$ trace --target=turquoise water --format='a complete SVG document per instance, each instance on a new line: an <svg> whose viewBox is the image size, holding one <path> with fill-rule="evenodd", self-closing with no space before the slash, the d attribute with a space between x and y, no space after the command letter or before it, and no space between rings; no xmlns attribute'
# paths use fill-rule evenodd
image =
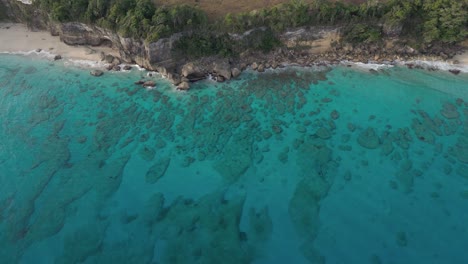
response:
<svg viewBox="0 0 468 264"><path fill-rule="evenodd" d="M0 263L362 263L468 263L468 87L468 76L391 67L372 74L366 70L342 67L297 69L292 68L258 74L246 71L239 80L221 84L208 81L196 83L189 93L176 92L166 81L154 76L158 88L148 90L132 84L147 73L136 69L128 73L107 73L99 78L90 76L89 70L38 59L9 55L0 56Z"/></svg>

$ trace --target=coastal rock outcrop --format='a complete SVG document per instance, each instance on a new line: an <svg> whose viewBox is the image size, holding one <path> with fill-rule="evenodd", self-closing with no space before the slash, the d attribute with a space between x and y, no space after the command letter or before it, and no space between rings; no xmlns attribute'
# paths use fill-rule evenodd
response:
<svg viewBox="0 0 468 264"><path fill-rule="evenodd" d="M191 81L196 81L207 78L204 70L199 64L196 64L191 62L186 64L182 67L182 68L181 72L182 76L186 78Z"/></svg>
<svg viewBox="0 0 468 264"><path fill-rule="evenodd" d="M64 23L60 25L59 31L60 39L65 43L69 45L87 45L98 46L106 42L112 44L112 43L109 37L99 32L94 28L82 23L72 22Z"/></svg>
<svg viewBox="0 0 468 264"><path fill-rule="evenodd" d="M221 60L219 61L215 61L214 64L213 70L218 76L222 76L225 80L230 80L232 75L232 72L231 67L228 61L226 60Z"/></svg>
<svg viewBox="0 0 468 264"><path fill-rule="evenodd" d="M103 71L99 70L93 70L89 73L93 76L94 76L98 77L103 75Z"/></svg>
<svg viewBox="0 0 468 264"><path fill-rule="evenodd" d="M157 84L153 81L147 81L143 83L142 86L148 88L157 86L155 85Z"/></svg>
<svg viewBox="0 0 468 264"><path fill-rule="evenodd" d="M178 90L189 90L190 88L190 84L188 82L184 81L185 82L181 82L177 87Z"/></svg>
<svg viewBox="0 0 468 264"><path fill-rule="evenodd" d="M231 74L233 78L237 78L241 73L241 72L238 68L234 68L231 70Z"/></svg>

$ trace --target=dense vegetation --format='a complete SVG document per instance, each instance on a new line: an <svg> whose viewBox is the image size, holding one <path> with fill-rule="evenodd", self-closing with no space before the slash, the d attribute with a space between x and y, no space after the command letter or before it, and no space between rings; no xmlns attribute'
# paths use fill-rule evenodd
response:
<svg viewBox="0 0 468 264"><path fill-rule="evenodd" d="M394 31L397 35L409 36L422 44L435 42L452 43L465 40L468 35L468 0L391 0L385 1L371 0L359 5L337 1L317 0L307 3L301 0L293 0L288 3L245 13L227 14L222 21L209 22L205 13L201 10L188 5L172 6L156 5L150 0L37 0L35 3L54 20L62 22L71 21L80 21L97 25L115 30L124 36L138 38L151 42L178 32L186 32L190 33L179 41L176 48L194 56L202 56L214 54L229 55L233 53L232 44L228 44L230 37L225 33L240 33L259 27L267 30L257 31L246 40L250 48L267 51L279 44L277 34L289 28L317 25L344 25L344 40L354 43L379 41L383 34ZM244 50L245 45L236 45Z"/></svg>
<svg viewBox="0 0 468 264"><path fill-rule="evenodd" d="M252 12L233 15L228 14L224 20L224 24L229 30L241 32L254 27L265 26L279 32L291 27L315 25L352 25L352 27L345 27L351 36L349 40L358 42L367 41L374 41L380 38L383 28L400 28L404 34L412 36L421 36L426 43L437 41L452 43L465 39L468 35L467 27L468 23L468 0L394 0L384 1L370 0L360 5L348 4L338 1L315 0L311 5L299 0L292 0L291 2L270 8Z"/></svg>
<svg viewBox="0 0 468 264"><path fill-rule="evenodd" d="M0 0L0 21L8 20L7 19L6 8Z"/></svg>
<svg viewBox="0 0 468 264"><path fill-rule="evenodd" d="M145 39L152 41L169 36L177 32L198 29L206 25L207 18L204 12L200 10L187 5L183 5L172 7L161 6L157 7L149 0L75 0L71 1L67 0L39 0L35 2L43 10L54 20L61 22L78 21L96 24L103 27L113 29L117 31L124 36Z"/></svg>

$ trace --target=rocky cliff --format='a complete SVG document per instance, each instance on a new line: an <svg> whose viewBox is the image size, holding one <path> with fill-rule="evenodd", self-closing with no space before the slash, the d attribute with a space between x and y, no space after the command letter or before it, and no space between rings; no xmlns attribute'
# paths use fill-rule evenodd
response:
<svg viewBox="0 0 468 264"><path fill-rule="evenodd" d="M147 43L143 41L130 38L125 38L113 31L95 26L92 26L77 22L65 23L56 23L50 22L48 28L53 35L60 37L61 41L69 45L88 45L95 46L106 45L118 49L120 53L121 60L128 63L134 63L151 70L158 70L162 67L169 69L174 69L177 63L172 59L171 54L172 45L180 36L180 34L176 34L168 38L161 39L156 42L151 43Z"/></svg>
<svg viewBox="0 0 468 264"><path fill-rule="evenodd" d="M13 22L20 22L28 25L31 30L38 30L46 28L47 21L42 14L42 13L37 10L33 4L32 6L32 0L0 0L0 21L3 20Z"/></svg>
<svg viewBox="0 0 468 264"><path fill-rule="evenodd" d="M443 59L452 58L458 50L453 48L433 46L429 48L423 47L417 50L407 45L406 41L401 41L398 36L398 30L392 29L379 43L352 45L340 43L340 27L314 27L300 28L293 31L283 33L279 38L283 46L267 54L261 52L249 51L242 52L238 57L229 59L216 57L201 58L195 61L188 61L183 58L175 59L172 55L172 48L174 44L182 35L181 33L175 34L168 38L161 39L156 42L148 43L141 40L123 37L111 30L76 22L64 23L54 23L45 15L35 9L35 5L25 4L17 0L0 0L0 8L4 8L5 14L10 20L25 23L31 28L40 28L49 30L52 35L59 36L64 43L71 45L89 45L93 46L106 45L119 50L120 58L112 63L123 61L129 63L135 63L147 69L158 71L168 78L175 84L182 83L181 89L187 89L189 82L205 78L210 74L219 81L227 80L236 75L248 65L255 70L262 71L268 68L275 68L282 65L293 64L304 66L316 64L324 64L337 63L341 60L389 62L396 60L407 60L415 56L424 55L436 55ZM231 34L232 39L240 41L256 30L264 29L256 29L239 35Z"/></svg>

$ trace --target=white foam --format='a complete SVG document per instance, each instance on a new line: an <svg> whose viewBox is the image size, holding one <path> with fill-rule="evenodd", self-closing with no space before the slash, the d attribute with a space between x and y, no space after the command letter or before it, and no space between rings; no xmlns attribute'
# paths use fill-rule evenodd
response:
<svg viewBox="0 0 468 264"><path fill-rule="evenodd" d="M64 65L69 66L71 65L74 66L89 68L103 68L107 66L108 64L103 62L87 60L68 59L67 58L64 62Z"/></svg>
<svg viewBox="0 0 468 264"><path fill-rule="evenodd" d="M372 62L366 63L358 62L342 61L341 64L350 65L356 66L358 68L368 70L378 70L390 68L395 66L394 65L388 64L376 63Z"/></svg>
<svg viewBox="0 0 468 264"><path fill-rule="evenodd" d="M211 73L207 75L209 76L206 78L207 81L216 82L216 80L212 74Z"/></svg>
<svg viewBox="0 0 468 264"><path fill-rule="evenodd" d="M148 76L146 77L155 77L158 73L154 71L148 71L146 75Z"/></svg>
<svg viewBox="0 0 468 264"><path fill-rule="evenodd" d="M134 67L137 68L139 69L137 70L140 70L139 66L135 64L136 65L127 64L123 63L118 65L119 66L121 70L120 71L124 73L128 73L131 72ZM125 70L124 67L126 66L130 66L132 68L129 70Z"/></svg>
<svg viewBox="0 0 468 264"><path fill-rule="evenodd" d="M49 59L53 59L55 56L56 55L50 52L41 50L41 51L32 50L30 51L16 51L12 52L4 51L0 51L0 54L10 54L14 55L33 56L37 56L43 58Z"/></svg>
<svg viewBox="0 0 468 264"><path fill-rule="evenodd" d="M454 64L451 62L444 61L430 60L412 60L414 61L409 61L401 63L401 64L405 65L406 64L412 64L423 67L425 69L435 69L443 71L455 70L459 70L459 71L464 73L468 73L468 65L464 64Z"/></svg>
<svg viewBox="0 0 468 264"><path fill-rule="evenodd" d="M140 71L146 71L146 69L137 64L131 66L137 67L136 68Z"/></svg>

